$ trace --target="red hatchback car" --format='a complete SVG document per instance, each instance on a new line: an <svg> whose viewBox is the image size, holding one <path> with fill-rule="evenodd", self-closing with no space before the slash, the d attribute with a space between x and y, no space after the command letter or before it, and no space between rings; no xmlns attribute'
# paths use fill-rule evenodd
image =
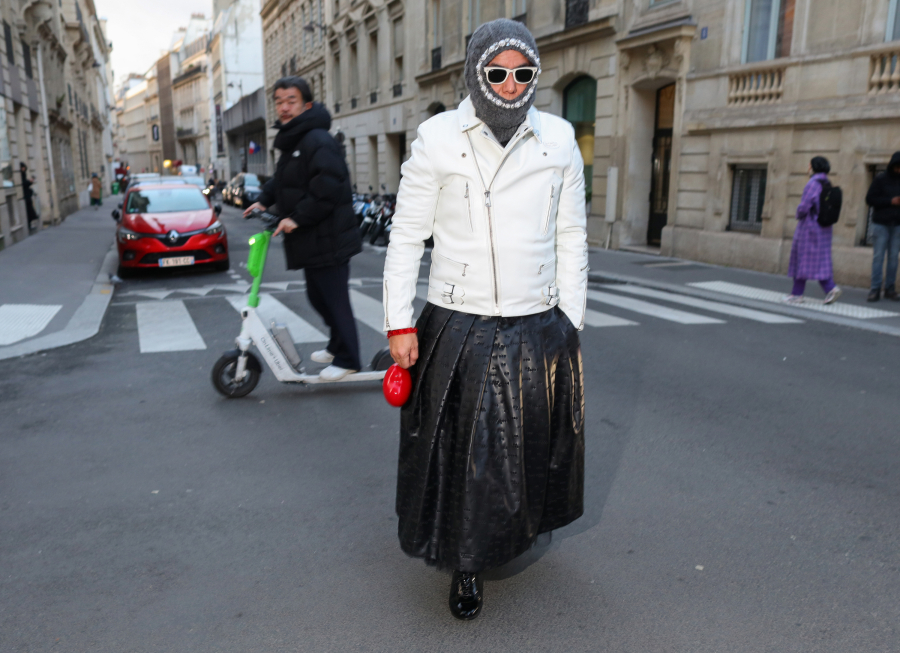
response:
<svg viewBox="0 0 900 653"><path fill-rule="evenodd" d="M192 185L174 184L169 185L156 181L132 186L121 205L122 211L113 210L113 217L117 220L116 239L119 257L119 277L138 269L163 268L202 265L218 270L227 270L229 266L227 235L224 226L218 218L222 207L212 205L198 187Z"/></svg>

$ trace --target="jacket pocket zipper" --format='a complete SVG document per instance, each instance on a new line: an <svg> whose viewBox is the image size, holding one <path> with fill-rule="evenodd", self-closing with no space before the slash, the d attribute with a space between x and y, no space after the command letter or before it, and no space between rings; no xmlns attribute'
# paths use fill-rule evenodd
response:
<svg viewBox="0 0 900 653"><path fill-rule="evenodd" d="M439 253L434 252L432 256L440 258L454 265L458 266L462 268L462 272L461 276L464 277L466 276L466 268L470 265L468 264L459 262L449 258Z"/></svg>
<svg viewBox="0 0 900 653"><path fill-rule="evenodd" d="M387 278L384 281L384 301L383 301L385 309L385 326L387 331L391 330L390 326L389 317L389 306L388 285Z"/></svg>
<svg viewBox="0 0 900 653"><path fill-rule="evenodd" d="M544 269L550 267L554 265L556 261L555 257L541 264L539 268L539 274L542 274Z"/></svg>
<svg viewBox="0 0 900 653"><path fill-rule="evenodd" d="M557 189L555 185L551 185L551 191L550 198L546 215L545 220L543 227L542 234L546 235L549 229L549 225L553 207L554 199Z"/></svg>
<svg viewBox="0 0 900 653"><path fill-rule="evenodd" d="M472 216L471 202L469 192L469 186L466 182L465 189L465 196L468 216L470 231L474 233L474 226Z"/></svg>

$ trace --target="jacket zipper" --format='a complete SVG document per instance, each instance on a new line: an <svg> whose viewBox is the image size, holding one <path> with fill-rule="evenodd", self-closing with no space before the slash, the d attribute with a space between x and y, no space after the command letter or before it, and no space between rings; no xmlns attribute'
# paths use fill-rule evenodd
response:
<svg viewBox="0 0 900 653"><path fill-rule="evenodd" d="M551 190L549 203L543 227L542 234L546 235L548 231L552 210L554 197L556 190L555 185L551 185Z"/></svg>
<svg viewBox="0 0 900 653"><path fill-rule="evenodd" d="M385 316L385 322L386 330L390 332L389 311L388 286L387 278L384 281L384 294Z"/></svg>
<svg viewBox="0 0 900 653"><path fill-rule="evenodd" d="M471 134L467 132L472 158L481 179L483 187L485 188L485 205L487 209L488 227L491 254L494 308L495 314L500 314L499 299L499 288L497 274L497 263L494 240L493 225L491 207L491 193L490 189L494 179L492 177L490 186L485 184L483 175L477 160L471 138ZM495 173L495 178L512 148L508 146ZM528 130L519 133L512 145L519 141Z"/></svg>
<svg viewBox="0 0 900 653"><path fill-rule="evenodd" d="M468 183L466 183L464 196L466 200L470 230L470 231L474 233L474 228L472 216L471 202L469 194L469 187Z"/></svg>

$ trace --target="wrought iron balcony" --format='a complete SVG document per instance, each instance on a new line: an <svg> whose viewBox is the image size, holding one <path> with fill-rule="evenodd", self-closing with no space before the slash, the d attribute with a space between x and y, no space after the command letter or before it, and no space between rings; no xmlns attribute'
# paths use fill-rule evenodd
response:
<svg viewBox="0 0 900 653"><path fill-rule="evenodd" d="M441 66L442 53L442 49L440 46L435 48L431 50L431 61L432 65L431 67L432 71L440 70Z"/></svg>
<svg viewBox="0 0 900 653"><path fill-rule="evenodd" d="M397 83L392 86L393 93L393 97L400 97L402 94L402 83Z"/></svg>

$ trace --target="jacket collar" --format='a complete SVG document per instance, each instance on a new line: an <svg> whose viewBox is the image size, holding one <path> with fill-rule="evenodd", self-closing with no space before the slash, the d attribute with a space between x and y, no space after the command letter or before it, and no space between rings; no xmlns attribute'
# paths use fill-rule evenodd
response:
<svg viewBox="0 0 900 653"><path fill-rule="evenodd" d="M465 132L473 129L483 124L482 120L476 116L475 109L473 103L468 95L457 107L457 111L458 125L461 132ZM541 123L539 111L532 106L528 111L524 123L530 130L541 144L542 142Z"/></svg>

